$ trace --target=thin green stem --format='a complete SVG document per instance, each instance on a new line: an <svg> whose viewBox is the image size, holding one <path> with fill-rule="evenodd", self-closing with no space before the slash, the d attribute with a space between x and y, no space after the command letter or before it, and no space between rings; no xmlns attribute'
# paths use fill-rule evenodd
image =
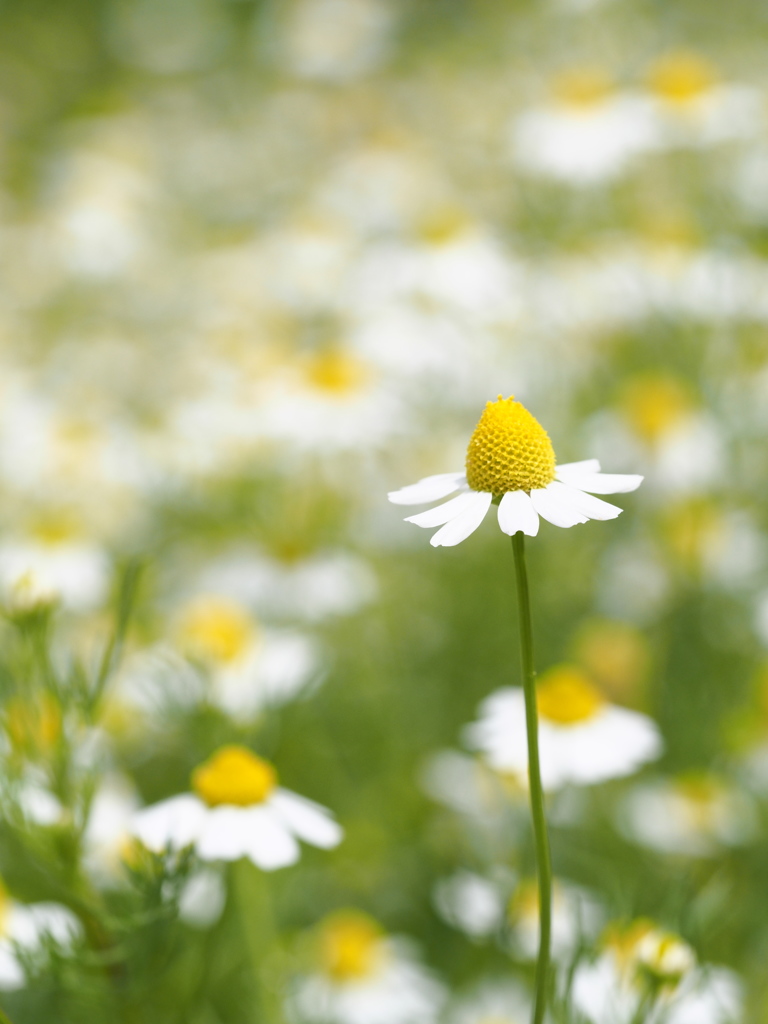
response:
<svg viewBox="0 0 768 1024"><path fill-rule="evenodd" d="M543 1024L549 986L552 898L552 877L550 851L546 822L539 754L538 729L532 625L523 533L518 532L511 536L514 554L521 646L521 657L526 716L530 798L534 835L539 893L539 915L540 931L539 950L536 971L536 989L532 1024Z"/></svg>

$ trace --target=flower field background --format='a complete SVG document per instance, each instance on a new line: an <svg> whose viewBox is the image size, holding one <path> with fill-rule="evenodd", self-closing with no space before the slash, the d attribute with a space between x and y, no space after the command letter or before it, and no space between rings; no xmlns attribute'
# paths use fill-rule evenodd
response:
<svg viewBox="0 0 768 1024"><path fill-rule="evenodd" d="M446 0L8 0L0 13L0 1005L14 1024L521 1024L529 1018L537 938L536 875L523 756L487 723L503 713L512 733L520 679L512 546L491 519L458 547L434 550L386 494L426 476L462 470L468 441L487 401L514 394L548 431L559 464L597 457L605 473L644 475L637 493L616 495L620 518L561 531L546 523L528 544L542 736L555 885L553 1024L763 1024L768 1018L768 513L768 15L760 3ZM640 732L596 728L610 713Z"/></svg>

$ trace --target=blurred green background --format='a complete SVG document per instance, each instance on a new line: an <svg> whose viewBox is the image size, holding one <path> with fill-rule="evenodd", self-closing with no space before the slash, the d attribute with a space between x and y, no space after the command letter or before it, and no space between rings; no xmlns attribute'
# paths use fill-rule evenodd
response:
<svg viewBox="0 0 768 1024"><path fill-rule="evenodd" d="M227 1024L305 1019L283 999L318 963L311 937L326 914L355 907L411 943L442 989L435 1017L486 976L532 980L531 960L510 944L515 905L497 931L472 938L441 908L440 883L462 869L513 886L536 872L523 798L510 787L510 808L458 809L434 757L462 749L462 730L489 692L520 681L510 542L489 522L458 548L433 550L385 493L427 475L462 469L466 443L487 399L514 393L548 429L560 462L599 457L605 471L646 475L619 520L562 531L546 525L529 547L538 667L578 664L610 700L654 717L666 751L643 775L690 796L683 838L655 848L626 824L633 777L551 797L554 873L592 895L602 923L646 917L683 936L701 961L730 967L744 982L744 1022L768 1020L768 610L766 513L768 397L768 12L760 2L662 4L637 0L551 0L535 4L448 0L59 0L8 0L0 5L0 587L3 602L0 866L7 910L52 901L75 916L70 934L25 941L7 925L1 949L24 969L0 1000L14 1023L101 1021ZM332 809L347 833L335 851L304 847L298 865L265 874L243 861L218 870L219 903L178 916L179 895L200 866L194 857L158 857L126 845L129 810L188 790L191 770L226 743L243 743L274 763L286 786ZM241 628L261 651L281 642L272 700L232 712L209 691ZM104 785L124 800L95 839L87 825ZM189 621L197 599L219 594L235 623ZM562 1006L556 1019L583 1020Z"/></svg>

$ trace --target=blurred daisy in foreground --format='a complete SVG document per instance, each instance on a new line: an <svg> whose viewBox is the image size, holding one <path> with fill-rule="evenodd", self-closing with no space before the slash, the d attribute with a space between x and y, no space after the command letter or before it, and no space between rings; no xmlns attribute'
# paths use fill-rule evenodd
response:
<svg viewBox="0 0 768 1024"><path fill-rule="evenodd" d="M282 367L265 383L260 402L260 427L264 440L288 445L295 453L352 451L379 445L395 434L402 433L405 413L397 394L361 359L337 345L306 356Z"/></svg>
<svg viewBox="0 0 768 1024"><path fill-rule="evenodd" d="M461 871L441 881L435 886L434 899L436 908L443 919L475 941L494 938L518 959L531 960L537 956L539 940L539 909L538 888L535 880L524 879L516 881L509 873L500 872L493 876L485 876L466 871ZM553 888L552 955L561 958L567 956L586 939L594 939L604 919L599 903L588 891L571 883L556 880Z"/></svg>
<svg viewBox="0 0 768 1024"><path fill-rule="evenodd" d="M327 809L278 785L277 773L273 766L242 746L222 747L192 773L192 793L178 795L139 811L132 820L130 831L150 849L181 848L191 844L201 859L233 861L245 857L264 870L273 870L296 863L301 853L297 839L327 850L334 847L342 840L342 829Z"/></svg>
<svg viewBox="0 0 768 1024"><path fill-rule="evenodd" d="M727 969L697 965L694 951L680 938L659 928L649 921L639 920L628 926L612 928L605 939L603 951L593 963L580 963L574 972L571 993L574 1006L593 1024L632 1024L641 1018L645 1024L730 1024L742 1019L742 988L738 977Z"/></svg>
<svg viewBox="0 0 768 1024"><path fill-rule="evenodd" d="M43 902L24 904L10 898L4 890L0 888L0 990L11 991L25 986L25 973L19 954L29 955L40 949L46 941L52 940L61 947L69 947L82 931L80 923L74 913L59 903Z"/></svg>
<svg viewBox="0 0 768 1024"><path fill-rule="evenodd" d="M656 144L657 129L649 104L641 97L616 91L608 77L597 69L583 68L564 73L555 80L551 101L522 114L513 125L511 139L512 156L518 166L528 171L576 185L590 185L612 180L625 171L634 157Z"/></svg>
<svg viewBox="0 0 768 1024"><path fill-rule="evenodd" d="M469 992L456 999L450 1006L446 1018L448 1024L526 1024L530 1018L531 1010L531 997L522 985L512 981L499 979L486 979Z"/></svg>
<svg viewBox="0 0 768 1024"><path fill-rule="evenodd" d="M317 622L330 618L352 614L366 606L376 597L377 581L372 568L365 560L350 552L335 549L312 552L286 549L272 551L237 550L213 562L202 574L201 588L207 592L218 593L271 616Z"/></svg>
<svg viewBox="0 0 768 1024"><path fill-rule="evenodd" d="M323 1024L429 1024L436 1020L445 999L444 989L419 962L407 940L387 935L375 920L357 910L341 910L326 917L317 928L314 954L317 970L298 981L287 1005L290 1020L317 1021Z"/></svg>
<svg viewBox="0 0 768 1024"><path fill-rule="evenodd" d="M756 808L748 795L714 776L701 773L639 783L626 794L619 810L619 827L627 837L658 852L691 856L715 856L725 847L739 846L753 839L758 829Z"/></svg>
<svg viewBox="0 0 768 1024"><path fill-rule="evenodd" d="M642 476L601 474L598 460L592 460L556 466L554 451L548 435L534 417L517 401L500 397L494 402L488 402L468 445L465 472L432 476L389 494L389 501L402 505L424 504L459 493L444 504L405 519L425 528L442 526L430 539L431 546L454 546L465 539L478 528L492 504L498 504L498 519L501 530L511 536L520 531L531 536L538 534L539 515L556 526L567 527L593 519L607 520L617 517L622 509L595 497L593 493L615 493L635 490L642 482Z"/></svg>
<svg viewBox="0 0 768 1024"><path fill-rule="evenodd" d="M313 639L297 631L262 629L245 607L238 602L211 593L194 599L179 612L176 624L176 643L179 650L209 673L212 686L210 700L233 717L252 717L265 706L279 705L293 698L313 681L319 681L322 663L318 646Z"/></svg>
<svg viewBox="0 0 768 1024"><path fill-rule="evenodd" d="M659 139L660 145L681 146L706 146L734 140L748 140L759 135L765 123L765 98L759 89L741 84L722 82L718 71L706 58L694 52L682 50L666 53L653 63L647 72L647 85L660 131Z"/></svg>
<svg viewBox="0 0 768 1024"><path fill-rule="evenodd" d="M663 749L658 728L649 716L608 703L581 669L561 664L542 674L537 684L537 701L539 717L539 742L543 785L547 790L570 784L587 785L632 774L645 763L658 757ZM498 771L514 772L522 779L526 778L528 764L524 697L522 689L507 687L492 693L481 705L479 721L466 728L467 744L482 752L490 765Z"/></svg>
<svg viewBox="0 0 768 1024"><path fill-rule="evenodd" d="M42 605L60 602L64 607L77 612L86 611L99 606L106 596L110 578L110 561L102 547L81 534L70 516L46 516L30 526L28 530L0 543L0 591L6 604L13 610L25 610Z"/></svg>

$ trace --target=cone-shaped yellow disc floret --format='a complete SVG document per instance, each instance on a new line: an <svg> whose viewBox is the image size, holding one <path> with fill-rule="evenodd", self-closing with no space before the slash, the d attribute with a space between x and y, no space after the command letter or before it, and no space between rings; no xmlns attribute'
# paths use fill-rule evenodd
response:
<svg viewBox="0 0 768 1024"><path fill-rule="evenodd" d="M548 434L522 404L512 397L505 399L501 396L494 402L488 402L469 442L466 460L467 481L472 489L498 495L517 490L528 491L545 487L555 479L555 454Z"/></svg>

